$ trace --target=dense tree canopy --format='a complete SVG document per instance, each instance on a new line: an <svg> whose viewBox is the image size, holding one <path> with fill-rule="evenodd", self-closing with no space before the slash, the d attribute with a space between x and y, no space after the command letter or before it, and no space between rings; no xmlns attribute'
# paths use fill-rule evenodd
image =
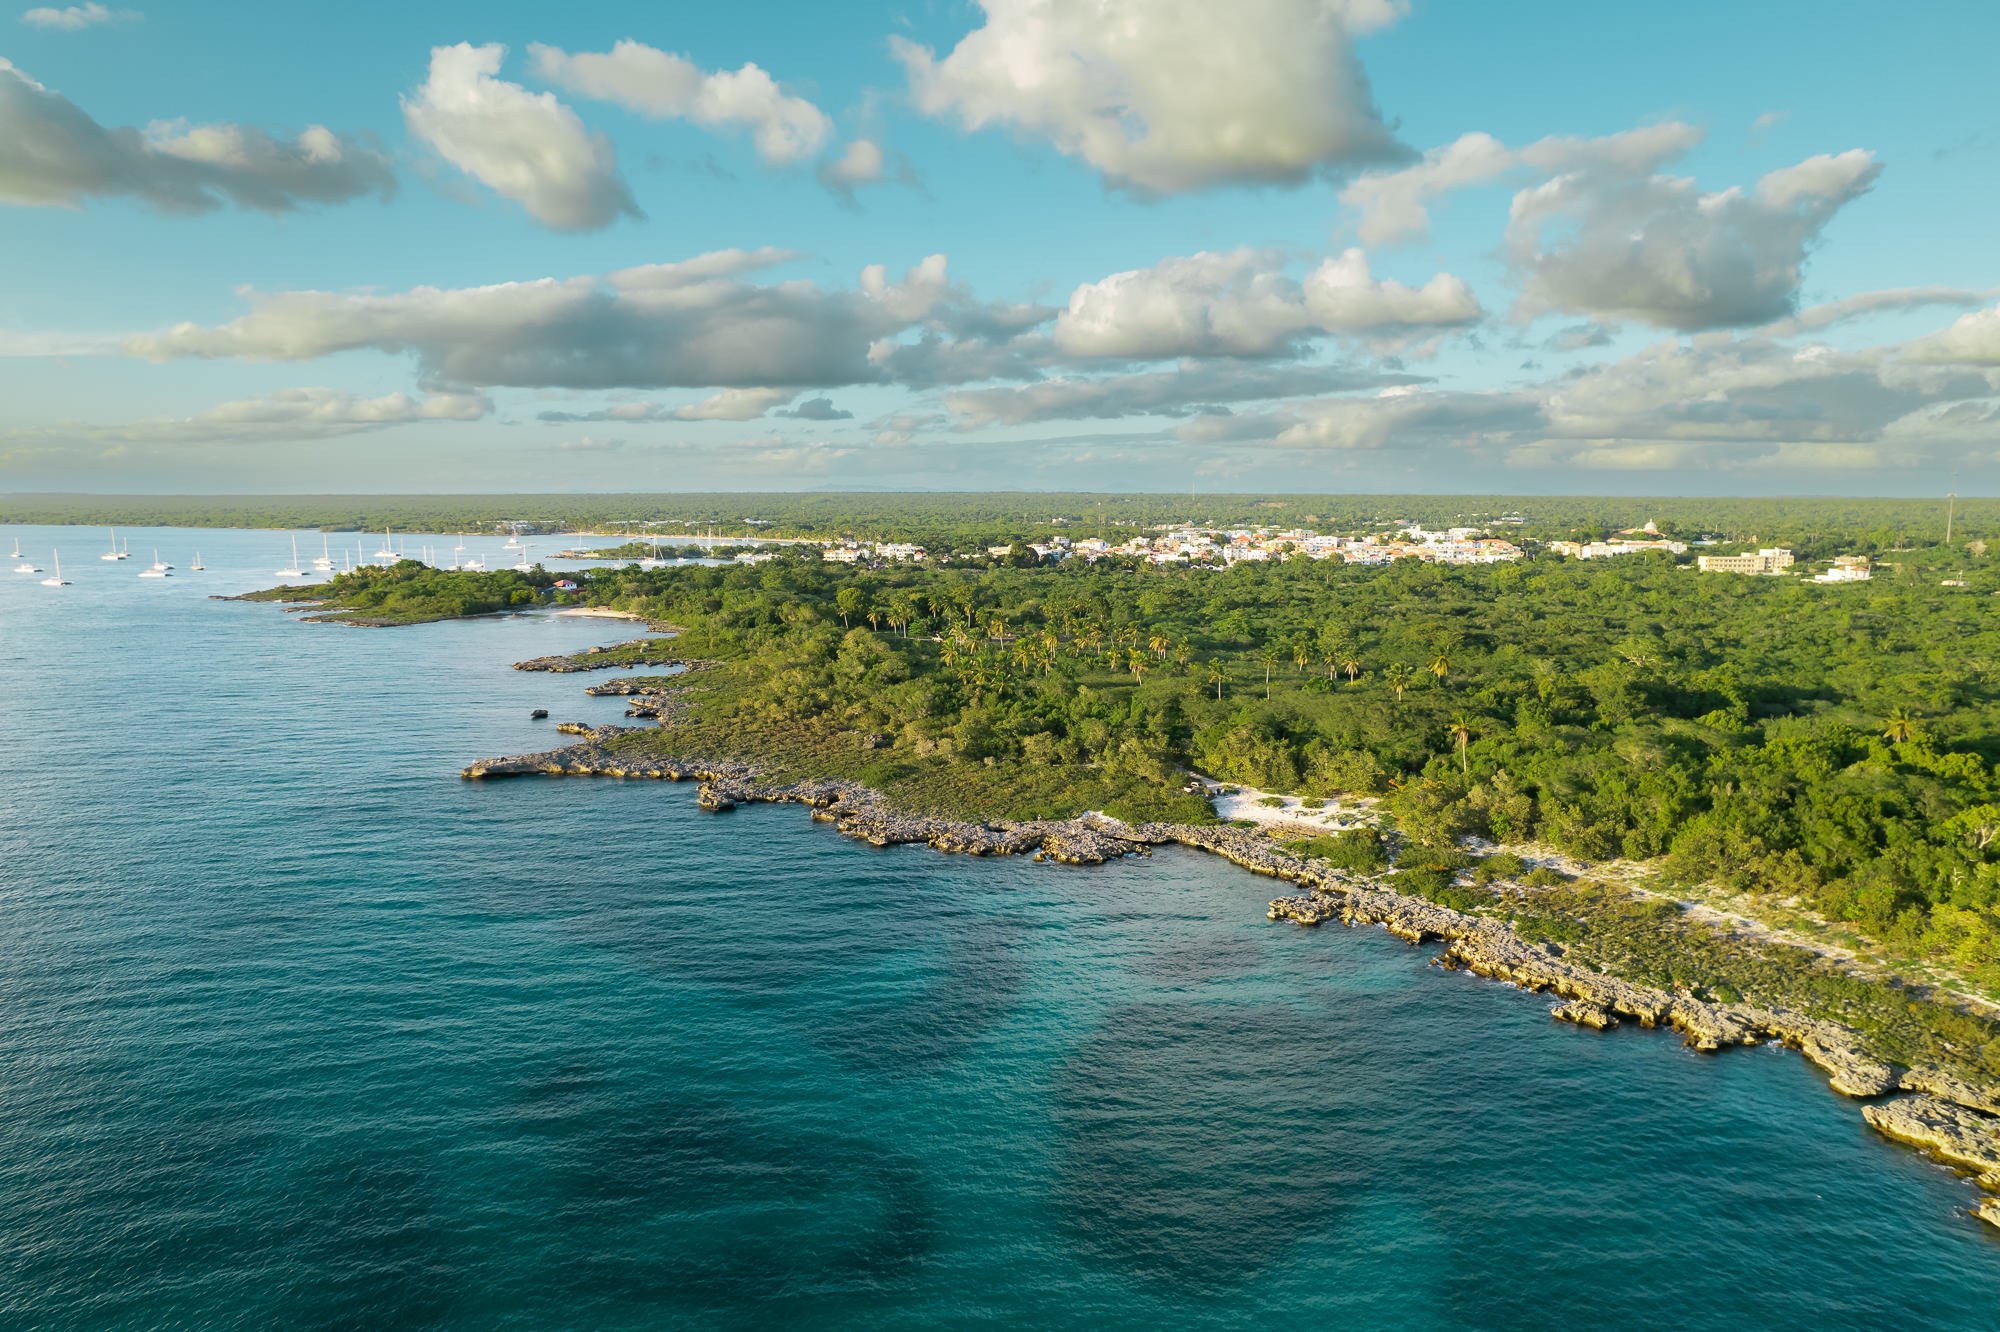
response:
<svg viewBox="0 0 2000 1332"><path fill-rule="evenodd" d="M1464 834L1547 843L1582 858L1655 860L1671 875L1791 897L1899 945L1993 976L2000 961L2000 704L1995 698L2000 570L1962 552L1910 551L1887 556L1874 583L1829 587L1798 579L1702 575L1659 556L1454 568L1405 561L1373 570L1298 560L1219 571L1086 565L854 569L793 556L757 566L601 570L586 594L684 626L689 652L723 659L701 696L695 724L739 747L769 736L849 755L853 771L907 789L1009 791L983 811L1056 815L1113 799L1138 812L1188 811L1175 801L1184 769L1304 796L1379 793L1405 839L1442 848Z"/></svg>

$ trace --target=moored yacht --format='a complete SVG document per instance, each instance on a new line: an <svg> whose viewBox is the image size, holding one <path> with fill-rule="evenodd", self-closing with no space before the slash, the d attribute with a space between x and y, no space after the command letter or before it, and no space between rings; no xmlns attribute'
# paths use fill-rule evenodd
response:
<svg viewBox="0 0 2000 1332"><path fill-rule="evenodd" d="M53 552L53 560L55 571L53 575L42 580L42 586L63 587L69 585L68 581L63 578L61 572L59 550Z"/></svg>
<svg viewBox="0 0 2000 1332"><path fill-rule="evenodd" d="M171 575L172 566L162 562L159 558L157 549L155 547L153 563L147 568L141 571L138 577L156 579L165 578Z"/></svg>
<svg viewBox="0 0 2000 1332"><path fill-rule="evenodd" d="M196 551L190 566L190 571L197 572L204 571L205 567L201 558L200 552Z"/></svg>
<svg viewBox="0 0 2000 1332"><path fill-rule="evenodd" d="M17 574L33 574L42 572L41 568L33 564L31 560L23 558L15 565L14 570ZM16 554L19 554L17 542Z"/></svg>
<svg viewBox="0 0 2000 1332"><path fill-rule="evenodd" d="M321 556L315 558L312 562L315 568L323 572L330 572L333 568L333 562L331 558L327 535L323 531L323 547Z"/></svg>
<svg viewBox="0 0 2000 1332"><path fill-rule="evenodd" d="M289 566L275 571L275 576L283 578L307 577L305 572L300 566L297 552L296 537L294 536L291 543L292 557Z"/></svg>
<svg viewBox="0 0 2000 1332"><path fill-rule="evenodd" d="M110 529L111 538L111 546L109 550L100 555L100 559L106 561L119 561L129 558L129 551L121 548L114 527Z"/></svg>

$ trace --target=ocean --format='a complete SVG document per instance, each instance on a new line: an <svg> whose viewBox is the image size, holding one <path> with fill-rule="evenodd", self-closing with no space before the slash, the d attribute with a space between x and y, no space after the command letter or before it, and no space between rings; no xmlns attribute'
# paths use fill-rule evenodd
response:
<svg viewBox="0 0 2000 1332"><path fill-rule="evenodd" d="M1966 1215L1973 1191L1951 1173L1880 1138L1793 1053L1764 1049L1697 1056L1664 1032L1588 1033L1550 1020L1547 999L1427 965L1428 954L1373 930L1302 930L1263 918L1277 884L1189 851L1082 869L850 844L790 806L701 814L689 786L600 780L461 782L468 760L554 746L553 719L617 720L622 701L582 696L588 677L514 673L511 661L631 636L631 625L540 614L384 630L301 624L277 607L207 599L266 585L290 553L283 533L132 530L130 562L101 562L102 530L0 530L42 565L60 544L68 589L0 568L0 1325L43 1328L1488 1328L2000 1327L2000 1232ZM154 546L182 568L167 580L137 579Z"/></svg>

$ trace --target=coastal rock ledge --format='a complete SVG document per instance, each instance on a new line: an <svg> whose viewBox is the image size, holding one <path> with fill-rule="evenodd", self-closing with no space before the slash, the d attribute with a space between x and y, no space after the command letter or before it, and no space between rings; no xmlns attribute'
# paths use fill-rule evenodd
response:
<svg viewBox="0 0 2000 1332"><path fill-rule="evenodd" d="M1553 1017L1602 1031L1625 1021L1675 1030L1697 1051L1777 1041L1792 1048L1825 1073L1834 1091L1873 1102L1862 1109L1868 1123L1890 1138L1919 1147L1978 1176L1981 1187L2000 1194L2000 1096L1935 1070L1895 1068L1867 1052L1857 1032L1792 1011L1743 1003L1712 1003L1599 973L1515 932L1508 922L1458 911L1292 854L1257 830L1224 825L1130 824L1096 814L1065 820L975 823L901 813L888 807L880 794L855 782L828 778L781 784L762 781L751 767L738 762L629 752L617 742L638 728L563 723L558 729L582 735L582 742L540 753L482 760L462 769L467 781L520 776L593 776L700 781L699 806L717 812L744 803L799 803L844 835L877 847L920 843L948 853L1033 856L1066 864L1089 866L1172 843L1216 854L1253 873L1290 881L1305 891L1271 900L1268 917L1311 927L1336 919L1349 926L1374 924L1411 944L1443 943L1434 963L1559 997ZM1988 1197L1977 1215L2000 1226L2000 1197Z"/></svg>
<svg viewBox="0 0 2000 1332"><path fill-rule="evenodd" d="M1944 1162L1982 1173L1983 1179L2000 1180L2000 1119L1923 1092L1864 1107L1863 1114L1869 1123L1886 1136L1922 1148ZM1985 1204L1990 1209L1994 1199Z"/></svg>

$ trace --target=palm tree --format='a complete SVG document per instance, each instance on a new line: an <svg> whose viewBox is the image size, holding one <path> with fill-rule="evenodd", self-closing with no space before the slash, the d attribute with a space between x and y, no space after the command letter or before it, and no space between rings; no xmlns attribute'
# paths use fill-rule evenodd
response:
<svg viewBox="0 0 2000 1332"><path fill-rule="evenodd" d="M1311 659L1311 647L1302 636L1293 640L1292 647L1292 656L1298 672L1302 674Z"/></svg>
<svg viewBox="0 0 2000 1332"><path fill-rule="evenodd" d="M1461 762L1462 774L1469 776L1469 766L1466 753L1472 730L1471 723L1464 712L1460 712L1454 716L1448 724L1448 729L1457 746Z"/></svg>
<svg viewBox="0 0 2000 1332"><path fill-rule="evenodd" d="M1882 734L1884 739L1891 744L1906 744L1916 736L1914 721L1906 707L1899 706L1893 710L1885 720Z"/></svg>
<svg viewBox="0 0 2000 1332"><path fill-rule="evenodd" d="M1407 665L1400 662L1391 665L1384 673L1383 679L1394 693L1397 702L1401 703L1405 691L1413 678L1413 673Z"/></svg>
<svg viewBox="0 0 2000 1332"><path fill-rule="evenodd" d="M1439 649L1426 669L1431 674L1442 684L1451 671L1451 665L1448 649Z"/></svg>
<svg viewBox="0 0 2000 1332"><path fill-rule="evenodd" d="M881 608L871 606L866 616L872 630L878 630L884 613Z"/></svg>
<svg viewBox="0 0 2000 1332"><path fill-rule="evenodd" d="M1170 638L1162 631L1156 630L1148 637L1147 644L1154 655L1164 657L1170 645Z"/></svg>
<svg viewBox="0 0 2000 1332"><path fill-rule="evenodd" d="M1343 658L1339 666L1348 675L1351 685L1356 682L1360 666L1357 655L1350 651L1342 654Z"/></svg>
<svg viewBox="0 0 2000 1332"><path fill-rule="evenodd" d="M1140 682L1148 666L1147 658L1138 648L1129 649L1127 665L1133 676L1136 683Z"/></svg>
<svg viewBox="0 0 2000 1332"><path fill-rule="evenodd" d="M1271 680L1274 667L1279 658L1279 654L1276 648L1267 644L1259 651L1259 659L1265 668L1265 681L1267 702L1271 697Z"/></svg>
<svg viewBox="0 0 2000 1332"><path fill-rule="evenodd" d="M1006 625L1004 619L996 615L991 620L988 627L988 634L993 641L998 642L1004 639L1006 634Z"/></svg>
<svg viewBox="0 0 2000 1332"><path fill-rule="evenodd" d="M865 598L859 588L851 584L840 588L836 594L835 601L836 607L842 618L844 628L851 627L850 616L860 611Z"/></svg>
<svg viewBox="0 0 2000 1332"><path fill-rule="evenodd" d="M1207 675L1208 683L1213 684L1216 690L1216 697L1219 702L1222 698L1224 686L1229 676L1220 661L1210 663Z"/></svg>
<svg viewBox="0 0 2000 1332"><path fill-rule="evenodd" d="M1193 654L1193 647L1189 640L1182 638L1174 644L1173 653L1176 663L1184 669L1189 665Z"/></svg>

